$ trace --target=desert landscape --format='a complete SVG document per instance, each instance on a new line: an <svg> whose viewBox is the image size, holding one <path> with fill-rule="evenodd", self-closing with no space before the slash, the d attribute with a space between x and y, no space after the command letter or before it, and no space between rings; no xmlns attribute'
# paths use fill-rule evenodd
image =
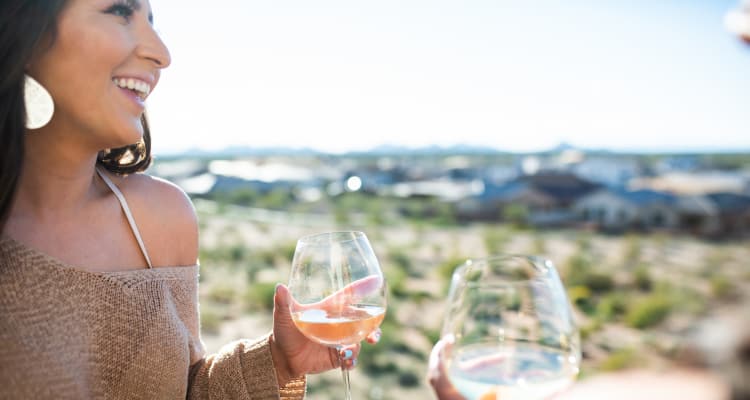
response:
<svg viewBox="0 0 750 400"><path fill-rule="evenodd" d="M504 223L445 223L435 220L420 221L391 218L388 209L380 209L381 218L348 209L330 214L261 210L195 198L200 220L201 248L200 306L203 339L209 351L216 351L224 344L239 338L253 338L267 333L271 327L272 296L276 282L286 283L297 238L315 232L343 229L360 229L369 236L389 284L389 302L381 341L377 346L364 345L357 368L351 374L353 397L372 399L434 399L425 378L429 351L439 336L449 279L453 269L467 259L505 253L542 255L553 261L561 273L581 331L583 358L580 380L608 371L630 368L662 369L701 358L701 338L712 321L737 321L748 313L750 286L750 247L747 239L711 241L674 233L606 235L578 229L535 229ZM340 372L334 371L309 377L308 399L339 398L343 389Z"/></svg>

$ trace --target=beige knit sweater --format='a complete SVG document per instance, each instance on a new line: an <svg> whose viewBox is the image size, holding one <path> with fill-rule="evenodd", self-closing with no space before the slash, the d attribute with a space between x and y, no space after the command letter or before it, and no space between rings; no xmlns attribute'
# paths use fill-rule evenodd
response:
<svg viewBox="0 0 750 400"><path fill-rule="evenodd" d="M240 341L226 345L218 354L207 356L200 340L197 301L198 266L148 269L113 273L94 273L82 271L7 237L0 237L0 399L86 399L90 398L129 399L250 399L304 398L305 379L293 381L283 388L278 388L267 337L255 342Z"/></svg>

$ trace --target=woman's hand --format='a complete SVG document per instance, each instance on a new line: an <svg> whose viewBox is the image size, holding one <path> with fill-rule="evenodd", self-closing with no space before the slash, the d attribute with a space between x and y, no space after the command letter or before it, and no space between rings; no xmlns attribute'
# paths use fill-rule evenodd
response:
<svg viewBox="0 0 750 400"><path fill-rule="evenodd" d="M450 335L439 340L432 349L429 360L428 379L436 395L439 400L466 400L453 386L449 379L445 366L445 355L450 349L453 344L453 339ZM479 400L495 400L500 398L496 390L492 389L483 395Z"/></svg>
<svg viewBox="0 0 750 400"><path fill-rule="evenodd" d="M465 400L465 398L458 393L452 385L448 377L444 362L445 352L452 345L452 341L450 337L440 339L435 345L432 350L429 358L428 369L428 380L439 400Z"/></svg>
<svg viewBox="0 0 750 400"><path fill-rule="evenodd" d="M289 303L290 295L287 287L280 283L276 288L274 299L273 324L273 332L270 338L270 344L279 383L282 387L290 379L297 378L309 373L318 373L340 367L339 357L345 361L343 367L349 369L354 368L360 345L345 347L339 351L333 348L311 341L300 332L293 323L289 309ZM378 328L367 337L367 342L373 344L378 342L380 338L380 331Z"/></svg>

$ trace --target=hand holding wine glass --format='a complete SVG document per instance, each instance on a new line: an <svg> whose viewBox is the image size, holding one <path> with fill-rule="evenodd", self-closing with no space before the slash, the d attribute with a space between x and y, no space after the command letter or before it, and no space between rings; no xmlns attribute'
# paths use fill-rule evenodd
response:
<svg viewBox="0 0 750 400"><path fill-rule="evenodd" d="M567 388L577 374L580 361L580 346L578 334L562 284L551 262L532 257L505 256L470 262L456 270L453 276L441 339L431 359L431 383L441 399L457 399L461 396L470 400L502 399L517 400L538 400L547 399Z"/></svg>
<svg viewBox="0 0 750 400"><path fill-rule="evenodd" d="M386 304L385 283L378 261L366 236L360 232L331 232L304 237L298 241L293 261L289 287L288 307L292 320L299 331L311 341L341 351L348 346L356 345L379 327L385 315ZM348 372L342 359L341 365L346 388L346 399L350 399L350 393Z"/></svg>

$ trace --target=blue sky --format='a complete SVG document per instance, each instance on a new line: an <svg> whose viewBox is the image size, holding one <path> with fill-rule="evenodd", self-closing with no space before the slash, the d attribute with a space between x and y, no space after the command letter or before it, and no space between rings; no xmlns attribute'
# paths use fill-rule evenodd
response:
<svg viewBox="0 0 750 400"><path fill-rule="evenodd" d="M485 145L511 151L531 151L550 148L563 141L586 148L657 151L750 149L750 49L727 32L723 24L725 13L739 4L734 0L530 1L448 0L283 0L261 1L235 0L152 0L157 27L172 52L173 62L149 102L156 154L199 148L208 150L236 146L310 147L333 152L364 149L383 144L412 146L466 144Z"/></svg>

